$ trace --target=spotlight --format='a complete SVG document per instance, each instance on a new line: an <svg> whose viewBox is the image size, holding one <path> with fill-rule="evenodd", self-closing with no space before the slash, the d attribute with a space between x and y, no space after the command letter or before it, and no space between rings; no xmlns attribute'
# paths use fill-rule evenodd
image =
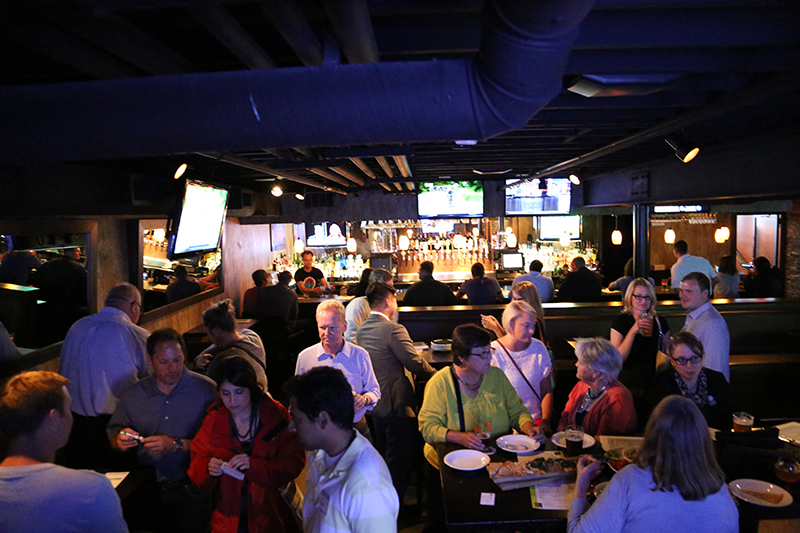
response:
<svg viewBox="0 0 800 533"><path fill-rule="evenodd" d="M280 197L283 193L282 189L279 185L275 185L271 190L271 194L276 197Z"/></svg>
<svg viewBox="0 0 800 533"><path fill-rule="evenodd" d="M572 184L576 185L580 185L581 181L580 177L577 174L573 173L569 175L569 178Z"/></svg>
<svg viewBox="0 0 800 533"><path fill-rule="evenodd" d="M682 162L687 163L696 157L700 150L696 145L678 137L666 137L665 140L669 146L675 150L675 154Z"/></svg>
<svg viewBox="0 0 800 533"><path fill-rule="evenodd" d="M179 179L185 172L188 168L188 166L186 163L182 163L176 170L174 174L174 179Z"/></svg>
<svg viewBox="0 0 800 533"><path fill-rule="evenodd" d="M296 193L295 196L296 199L302 201L306 198L305 197L304 194L300 193Z"/></svg>

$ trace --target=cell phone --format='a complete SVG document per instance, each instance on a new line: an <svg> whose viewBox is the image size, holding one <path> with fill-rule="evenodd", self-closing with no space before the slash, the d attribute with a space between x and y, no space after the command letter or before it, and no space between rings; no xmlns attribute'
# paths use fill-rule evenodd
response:
<svg viewBox="0 0 800 533"><path fill-rule="evenodd" d="M142 436L133 434L125 431L120 431L120 434L133 438L141 442L145 439Z"/></svg>

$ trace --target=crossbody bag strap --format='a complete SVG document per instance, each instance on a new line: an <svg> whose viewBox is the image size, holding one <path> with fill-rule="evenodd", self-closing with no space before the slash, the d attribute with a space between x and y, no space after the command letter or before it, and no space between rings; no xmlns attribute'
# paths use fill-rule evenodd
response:
<svg viewBox="0 0 800 533"><path fill-rule="evenodd" d="M456 374L453 365L450 368L452 374L454 385L460 424L460 431L465 432L466 430L464 412L459 383L458 378Z"/></svg>
<svg viewBox="0 0 800 533"><path fill-rule="evenodd" d="M522 371L520 367L514 359L507 348L503 344L498 338L498 344L502 347L506 354L513 364L530 388L539 401L540 402L542 401L540 396Z"/></svg>
<svg viewBox="0 0 800 533"><path fill-rule="evenodd" d="M234 344L230 347L234 347L243 351L260 366L266 371L266 364L263 362L245 347L238 344Z"/></svg>

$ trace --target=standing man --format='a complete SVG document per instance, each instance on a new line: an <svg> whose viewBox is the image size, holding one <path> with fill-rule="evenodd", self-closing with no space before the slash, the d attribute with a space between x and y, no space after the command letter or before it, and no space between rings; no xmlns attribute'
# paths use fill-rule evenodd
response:
<svg viewBox="0 0 800 533"><path fill-rule="evenodd" d="M359 326L369 317L370 309L366 296L361 296L355 298L348 303L345 309L346 313L347 328L345 332L345 340L354 344L356 334ZM369 280L369 284L376 283L383 283L393 287L393 278L391 273L384 269L376 269L370 273ZM397 321L395 316L395 322Z"/></svg>
<svg viewBox="0 0 800 533"><path fill-rule="evenodd" d="M9 441L8 454L0 465L0 531L7 532L73 531L105 533L127 532L128 528L123 518L119 499L112 485L103 475L90 471L69 469L53 464L57 450L66 444L72 426L71 399L66 386L67 379L52 372L36 371L19 374L10 379L0 392L0 426Z"/></svg>
<svg viewBox="0 0 800 533"><path fill-rule="evenodd" d="M122 283L112 288L106 297L103 307L97 314L82 318L71 327L62 346L58 372L69 380L67 387L73 400L72 407L74 422L68 443L64 451L67 465L76 468L112 467L120 460L111 450L106 434L106 428L122 394L127 388L148 375L150 370L145 354L148 331L135 325L141 315L141 296L137 288L128 283Z"/></svg>
<svg viewBox="0 0 800 533"><path fill-rule="evenodd" d="M394 287L376 282L368 287L366 296L371 308L370 316L359 328L356 338L358 345L368 351L381 391L381 398L371 413L375 435L376 447L385 459L401 504L404 496L415 448L420 444L416 417L418 410L413 381L409 373L416 375L420 381L426 381L436 372L416 351L405 327L392 321L397 311Z"/></svg>
<svg viewBox="0 0 800 533"><path fill-rule="evenodd" d="M602 297L602 284L599 275L587 268L583 257L577 256L572 261L570 265L570 272L567 274L563 283L559 289L558 297L558 301L565 302L594 302L601 301Z"/></svg>
<svg viewBox="0 0 800 533"><path fill-rule="evenodd" d="M543 267L543 263L538 260L534 260L529 264L530 272L516 277L512 284L512 288L519 283L526 281L533 283L537 288L540 298L543 303L552 301L554 293L554 285L552 279L541 274Z"/></svg>
<svg viewBox="0 0 800 533"><path fill-rule="evenodd" d="M688 312L682 331L692 332L702 344L705 351L703 359L703 366L723 373L726 379L730 381L729 355L730 343L729 331L725 320L715 308L710 304L711 285L707 276L700 272L691 272L683 277L680 284L680 298L682 306Z"/></svg>
<svg viewBox="0 0 800 533"><path fill-rule="evenodd" d="M327 299L318 306L316 313L320 342L304 350L298 355L295 375L304 374L313 367L328 366L341 370L351 387L355 413L352 425L365 437L371 438L365 415L367 410L371 411L381 398L381 390L375 375L369 355L366 350L346 341L344 336L347 325L344 306L339 302Z"/></svg>
<svg viewBox="0 0 800 533"><path fill-rule="evenodd" d="M42 264L35 272L31 272L29 279L30 284L40 288L41 292L38 298L44 301L38 306L37 313L40 319L41 328L39 341L45 345L63 340L72 324L88 314L87 303L87 273L84 267L78 262L81 257L81 248L72 248L64 251L63 256Z"/></svg>
<svg viewBox="0 0 800 533"><path fill-rule="evenodd" d="M201 426L208 406L216 397L216 385L211 379L184 368L185 344L180 334L173 329L160 329L147 338L147 350L153 370L153 375L134 384L122 396L107 428L107 434L113 448L121 452L136 448L139 463L155 467L157 485L147 484L137 494L144 497L151 496L147 502L159 509L156 529L167 532L180 531L188 533L203 530L210 518L210 499L188 493L189 482L187 474L191 441Z"/></svg>
<svg viewBox="0 0 800 533"><path fill-rule="evenodd" d="M257 301L259 292L261 288L268 286L268 276L266 270L262 269L258 269L251 274L255 286L248 289L244 292L242 299L242 318L257 318Z"/></svg>
<svg viewBox="0 0 800 533"><path fill-rule="evenodd" d="M472 265L471 271L473 278L462 283L456 295L457 300L467 295L469 305L489 305L501 302L503 298L502 290L496 279L485 277L485 266L481 263L477 262Z"/></svg>
<svg viewBox="0 0 800 533"><path fill-rule="evenodd" d="M296 283L298 293L313 296L320 295L324 289L328 289L329 285L325 279L324 275L321 270L313 266L313 260L314 256L313 252L309 250L304 250L301 255L303 267L297 270L294 276Z"/></svg>
<svg viewBox="0 0 800 533"><path fill-rule="evenodd" d="M296 325L299 308L298 298L296 293L288 287L292 279L292 274L287 271L282 271L278 276L278 283L271 286L264 286L258 290L254 316L256 318L263 319L269 317L279 317L283 319L288 330L291 331L296 329Z"/></svg>
<svg viewBox="0 0 800 533"><path fill-rule="evenodd" d="M438 306L457 305L458 301L450 288L445 284L438 281L433 278L434 265L429 261L424 261L420 266L418 272L420 281L409 287L403 299L403 306Z"/></svg>
<svg viewBox="0 0 800 533"><path fill-rule="evenodd" d="M673 250L676 261L671 268L671 287L676 290L680 289L684 276L693 272L700 272L706 275L712 281L717 278L717 272L708 260L702 257L698 257L688 254L688 246L685 240L679 240L674 243Z"/></svg>
<svg viewBox="0 0 800 533"><path fill-rule="evenodd" d="M396 532L399 504L386 464L367 439L354 430L351 423L354 413L351 388L341 371L334 368L318 367L293 378L285 385L290 399L289 411L293 415L288 428L297 434L305 450L313 452L308 459L303 511L303 528L306 533L319 533L327 531L349 531L355 533Z"/></svg>

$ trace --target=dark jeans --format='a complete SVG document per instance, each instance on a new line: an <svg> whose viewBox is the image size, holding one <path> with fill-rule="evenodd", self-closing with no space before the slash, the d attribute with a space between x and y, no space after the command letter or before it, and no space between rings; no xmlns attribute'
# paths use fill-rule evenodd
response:
<svg viewBox="0 0 800 533"><path fill-rule="evenodd" d="M377 449L383 457L389 470L402 507L411 469L416 447L418 446L418 432L417 419L408 417L371 417L375 431L374 440Z"/></svg>

